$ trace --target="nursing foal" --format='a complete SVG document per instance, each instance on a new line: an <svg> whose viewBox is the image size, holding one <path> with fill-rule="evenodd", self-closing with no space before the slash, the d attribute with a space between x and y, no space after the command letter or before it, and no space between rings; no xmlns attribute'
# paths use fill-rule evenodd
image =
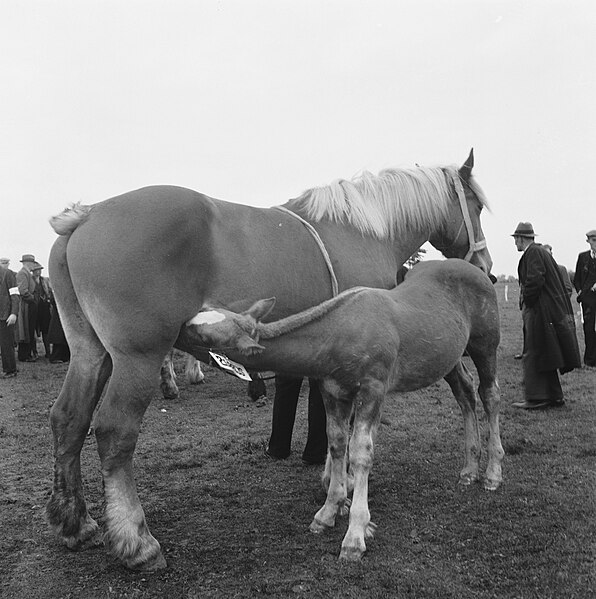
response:
<svg viewBox="0 0 596 599"><path fill-rule="evenodd" d="M499 432L499 390L497 380L497 348L500 340L499 317L495 290L488 277L478 268L457 258L444 261L424 262L414 268L402 284L391 290L354 288L308 310L267 325L259 322L272 309L275 299L261 300L241 314L217 308L201 311L182 328L177 345L190 353L225 347L227 356L254 370L265 370L320 379L327 413L329 450L323 478L328 488L326 502L316 515L310 527L313 532L320 532L335 525L336 514L345 512L348 505L348 464L354 487L348 530L343 541L340 558L357 561L366 550L365 539L373 536L376 526L371 522L368 506L368 479L373 459L373 444L380 419L382 403L388 391L411 391L425 387L442 378L447 381L463 413L465 447L460 482L467 485L479 479L480 442L473 377L461 360L465 351L478 371L479 392L489 423L488 463L484 478L484 488L496 490L502 480L501 463L504 455ZM353 415L351 439L350 420Z"/></svg>

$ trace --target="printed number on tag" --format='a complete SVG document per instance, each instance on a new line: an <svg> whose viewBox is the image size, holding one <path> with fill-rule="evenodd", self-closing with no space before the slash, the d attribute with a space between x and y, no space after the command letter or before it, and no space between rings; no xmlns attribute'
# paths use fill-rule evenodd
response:
<svg viewBox="0 0 596 599"><path fill-rule="evenodd" d="M252 381L251 377L242 365L231 360L224 355L209 351L209 354L219 367L231 374L243 380Z"/></svg>

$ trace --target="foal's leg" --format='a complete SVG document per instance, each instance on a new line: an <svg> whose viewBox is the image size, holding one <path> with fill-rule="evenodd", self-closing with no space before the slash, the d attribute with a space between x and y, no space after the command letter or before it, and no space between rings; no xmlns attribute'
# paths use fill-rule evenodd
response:
<svg viewBox="0 0 596 599"><path fill-rule="evenodd" d="M161 366L160 373L160 388L165 399L177 399L179 396L179 390L176 384L176 376L173 364L173 350L170 350L164 359Z"/></svg>
<svg viewBox="0 0 596 599"><path fill-rule="evenodd" d="M488 462L484 482L485 490L496 490L502 481L502 463L504 456L504 451L501 443L499 423L500 391L496 374L497 369L496 362L496 348L490 352L485 351L477 354L472 350L471 356L477 368L479 379L479 394L488 420L489 428L488 451Z"/></svg>
<svg viewBox="0 0 596 599"><path fill-rule="evenodd" d="M464 465L460 473L459 482L464 485L468 485L479 479L479 462L481 454L481 448L478 423L476 412L476 395L473 383L473 377L461 360L460 360L453 370L444 377L448 383L461 409L464 423Z"/></svg>
<svg viewBox="0 0 596 599"><path fill-rule="evenodd" d="M339 558L356 562L366 550L365 539L373 537L377 526L371 522L368 504L368 481L373 462L374 448L374 442L380 421L381 406L386 392L386 387L382 380L370 379L362 382L359 392L356 398L356 408L352 435L349 446L349 456L350 468L354 477L354 490L350 511L349 526L343 541Z"/></svg>
<svg viewBox="0 0 596 599"><path fill-rule="evenodd" d="M113 555L123 561L126 566L133 569L152 570L166 566L159 544L149 531L137 493L133 473L132 461L142 419L154 392L161 361L161 355L112 355L114 365L112 375L105 396L95 417L95 431L102 468L106 506L105 510L106 544Z"/></svg>
<svg viewBox="0 0 596 599"><path fill-rule="evenodd" d="M325 405L327 420L328 452L325 470L323 474L323 483L327 488L327 495L325 503L315 516L310 526L310 530L316 534L334 526L337 513L344 515L346 509L347 491L346 457L349 435L349 422L352 409L352 397L342 389L335 381L326 380L321 382L321 391Z"/></svg>
<svg viewBox="0 0 596 599"><path fill-rule="evenodd" d="M50 412L50 421L54 442L54 474L53 491L46 509L48 521L55 534L71 549L80 549L97 542L98 525L88 514L83 492L80 465L80 453L87 434L93 413L111 369L110 358L82 311L75 294L66 265L64 254L60 252L60 245L67 243L60 238L52 249L51 265L53 282L59 303L63 327L71 349L71 359L62 389Z"/></svg>

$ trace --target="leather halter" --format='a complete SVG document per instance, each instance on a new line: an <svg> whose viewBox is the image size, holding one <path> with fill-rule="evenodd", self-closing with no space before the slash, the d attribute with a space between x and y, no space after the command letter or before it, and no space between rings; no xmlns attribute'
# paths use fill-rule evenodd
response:
<svg viewBox="0 0 596 599"><path fill-rule="evenodd" d="M487 247L486 239L475 240L474 230L472 224L463 186L460 178L458 174L452 174L452 179L458 198L463 217L462 223L455 238L457 240L465 223L468 240L469 249L464 259L466 261L470 261L474 253L484 249ZM447 249L445 246L441 249ZM452 245L451 248L455 243L455 241Z"/></svg>

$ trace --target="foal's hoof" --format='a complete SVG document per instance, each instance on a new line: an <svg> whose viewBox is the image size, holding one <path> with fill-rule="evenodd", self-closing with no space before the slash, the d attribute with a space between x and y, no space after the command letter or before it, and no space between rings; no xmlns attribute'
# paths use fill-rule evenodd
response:
<svg viewBox="0 0 596 599"><path fill-rule="evenodd" d="M315 534L321 534L334 527L324 523L316 518L315 517L309 527L310 531Z"/></svg>
<svg viewBox="0 0 596 599"><path fill-rule="evenodd" d="M342 547L339 557L339 560L344 561L355 562L359 561L364 553L364 551L358 547Z"/></svg>
<svg viewBox="0 0 596 599"><path fill-rule="evenodd" d="M484 484L483 485L485 490L490 491L496 491L499 487L502 481L494 479L488 479L488 478L484 480Z"/></svg>
<svg viewBox="0 0 596 599"><path fill-rule="evenodd" d="M470 473L461 473L459 479L459 484L463 486L469 486L478 481L478 474Z"/></svg>

